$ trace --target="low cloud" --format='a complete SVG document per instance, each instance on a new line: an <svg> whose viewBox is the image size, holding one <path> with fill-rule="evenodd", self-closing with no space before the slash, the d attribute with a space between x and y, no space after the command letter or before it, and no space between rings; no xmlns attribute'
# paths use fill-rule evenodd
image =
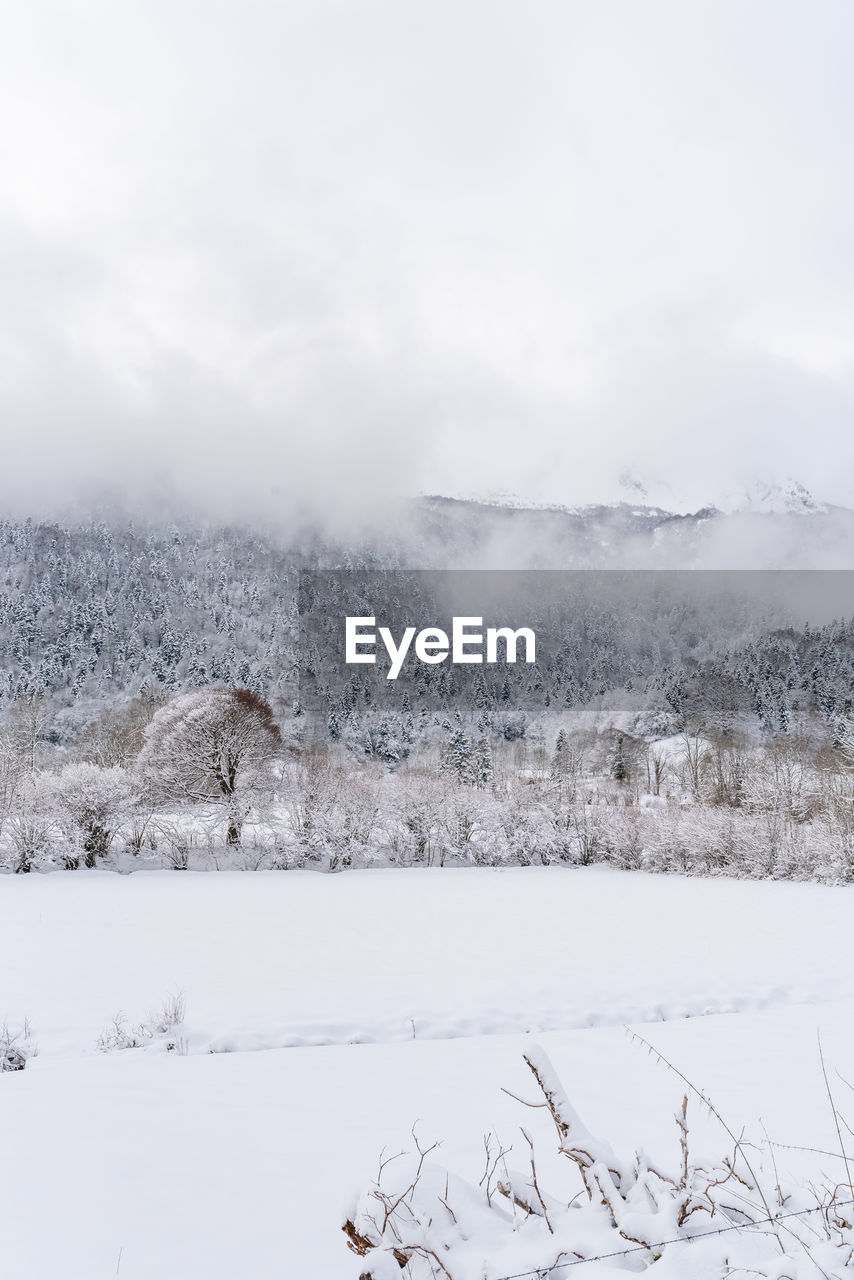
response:
<svg viewBox="0 0 854 1280"><path fill-rule="evenodd" d="M158 502L233 516L316 510L346 515L402 493L515 494L536 501L575 503L638 494L681 508L719 500L755 474L776 481L792 473L826 499L851 502L854 312L850 156L854 93L841 51L850 46L854 15L844 3L796 4L546 3L524 12L515 4L432 5L427 12L385 3L153 4L142 7L35 0L9 17L0 54L0 278L0 406L6 442L0 497L7 508L35 510L107 496L124 503Z"/></svg>

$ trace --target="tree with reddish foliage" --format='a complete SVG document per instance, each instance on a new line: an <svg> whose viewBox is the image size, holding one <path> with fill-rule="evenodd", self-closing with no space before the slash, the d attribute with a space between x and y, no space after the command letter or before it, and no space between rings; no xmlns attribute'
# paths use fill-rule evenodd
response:
<svg viewBox="0 0 854 1280"><path fill-rule="evenodd" d="M138 769L153 798L162 804L217 803L225 806L228 816L227 843L239 845L247 799L262 779L266 767L281 750L281 735L268 702L248 689L211 688L180 695L158 710L145 732L145 744L138 759Z"/></svg>

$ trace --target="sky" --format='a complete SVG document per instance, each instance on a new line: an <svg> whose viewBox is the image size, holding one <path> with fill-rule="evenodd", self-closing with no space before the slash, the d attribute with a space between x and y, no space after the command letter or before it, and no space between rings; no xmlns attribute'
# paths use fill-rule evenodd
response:
<svg viewBox="0 0 854 1280"><path fill-rule="evenodd" d="M682 510L727 499L754 481L796 477L823 500L854 504L854 77L854 9L848 0L626 0L454 0L282 0L8 1L0 9L0 499L7 509L40 510L68 502L155 501L228 513L277 513L304 506L349 511L384 497L428 492L568 504L642 497Z"/></svg>

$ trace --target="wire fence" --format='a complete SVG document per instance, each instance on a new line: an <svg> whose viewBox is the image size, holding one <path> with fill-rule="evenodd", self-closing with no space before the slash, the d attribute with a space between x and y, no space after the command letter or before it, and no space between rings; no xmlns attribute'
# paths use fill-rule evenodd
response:
<svg viewBox="0 0 854 1280"><path fill-rule="evenodd" d="M829 1205L819 1205L803 1210L795 1210L743 1223L733 1224L688 1236L677 1237L647 1245L638 1245L594 1256L572 1259L499 1277L495 1280L547 1280L555 1272L596 1262L621 1258L640 1252L656 1251L672 1244L685 1243L689 1244L701 1239L778 1223L787 1219L804 1217L813 1214L854 1205L854 1199L842 1201L835 1201Z"/></svg>

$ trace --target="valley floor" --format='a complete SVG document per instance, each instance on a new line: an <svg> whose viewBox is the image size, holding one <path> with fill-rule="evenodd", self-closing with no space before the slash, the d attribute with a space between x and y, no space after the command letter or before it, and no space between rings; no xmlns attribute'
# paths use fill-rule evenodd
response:
<svg viewBox="0 0 854 1280"><path fill-rule="evenodd" d="M0 1137L3 1165L0 1247L4 1273L19 1280L210 1280L359 1275L339 1228L361 1187L375 1173L379 1151L407 1146L415 1119L423 1136L444 1138L441 1161L477 1182L482 1164L482 1132L494 1126L512 1142L521 1110L500 1088L531 1094L520 1053L533 1036L547 1049L587 1126L619 1148L642 1146L672 1163L678 1145L672 1119L683 1085L625 1035L626 1023L642 1033L713 1097L733 1128L756 1130L760 1118L776 1141L833 1149L835 1136L818 1060L817 1030L829 1065L854 1080L854 973L851 942L854 889L797 884L656 877L593 867L386 871L204 874L80 872L5 878L0 886L0 1016L14 1033L27 1017L38 1052L23 1071L0 1075ZM183 1027L106 1054L96 1044L114 1017L131 1030L179 991L187 1004ZM707 1119L694 1114L691 1130L702 1154L722 1155L728 1144ZM818 1157L781 1151L784 1168L813 1176ZM585 1279L610 1273L586 1265Z"/></svg>

